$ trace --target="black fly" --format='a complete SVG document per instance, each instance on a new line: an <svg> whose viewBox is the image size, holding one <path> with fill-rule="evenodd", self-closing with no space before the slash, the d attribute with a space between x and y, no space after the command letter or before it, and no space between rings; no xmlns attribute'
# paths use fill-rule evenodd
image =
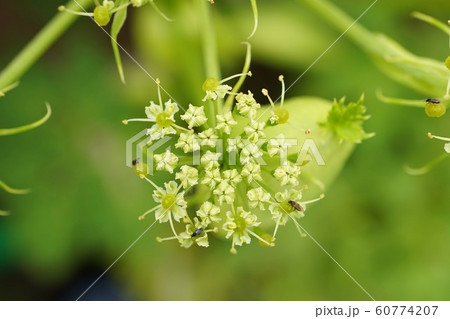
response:
<svg viewBox="0 0 450 319"><path fill-rule="evenodd" d="M427 104L428 103L439 104L441 101L439 99L435 98L430 98L426 99Z"/></svg>
<svg viewBox="0 0 450 319"><path fill-rule="evenodd" d="M287 202L296 210L302 212L303 210L302 206L298 203L294 201L290 200Z"/></svg>
<svg viewBox="0 0 450 319"><path fill-rule="evenodd" d="M202 228L197 229L192 235L191 238L192 238L199 235L200 234L205 230Z"/></svg>

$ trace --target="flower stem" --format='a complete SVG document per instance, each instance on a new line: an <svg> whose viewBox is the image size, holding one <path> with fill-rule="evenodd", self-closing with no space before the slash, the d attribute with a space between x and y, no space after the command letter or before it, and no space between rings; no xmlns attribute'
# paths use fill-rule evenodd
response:
<svg viewBox="0 0 450 319"><path fill-rule="evenodd" d="M5 87L17 81L47 50L79 16L65 12L60 12L51 20L5 68L0 72L0 88ZM77 0L78 4L86 9L90 7L93 3L92 0ZM80 7L73 1L70 1L66 4L68 9L80 11Z"/></svg>
<svg viewBox="0 0 450 319"><path fill-rule="evenodd" d="M220 68L216 37L213 26L210 13L210 5L207 1L201 0L196 0L200 12L202 16L202 23L201 27L202 33L204 62L205 70L207 78L211 77L220 80L221 75ZM208 125L211 127L215 127L216 123L216 116L222 108L222 103L221 99L217 99L217 101L209 101L210 105L204 109L208 119Z"/></svg>

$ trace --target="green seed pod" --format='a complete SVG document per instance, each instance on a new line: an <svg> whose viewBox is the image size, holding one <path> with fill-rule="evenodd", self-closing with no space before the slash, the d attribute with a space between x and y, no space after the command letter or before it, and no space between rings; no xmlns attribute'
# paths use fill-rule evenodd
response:
<svg viewBox="0 0 450 319"><path fill-rule="evenodd" d="M435 99L427 99L425 107L425 113L426 113L428 117L439 117L443 116L446 112L446 107L439 100Z"/></svg>
<svg viewBox="0 0 450 319"><path fill-rule="evenodd" d="M277 123L280 124L285 124L289 119L289 111L284 107L279 107L281 108L276 108L274 111L275 115L279 116L278 117Z"/></svg>
<svg viewBox="0 0 450 319"><path fill-rule="evenodd" d="M445 61L445 64L448 70L449 69L450 71L450 56L448 56Z"/></svg>
<svg viewBox="0 0 450 319"><path fill-rule="evenodd" d="M111 15L108 9L104 6L97 6L94 10L94 19L100 27L101 26L106 26L109 22L111 18Z"/></svg>

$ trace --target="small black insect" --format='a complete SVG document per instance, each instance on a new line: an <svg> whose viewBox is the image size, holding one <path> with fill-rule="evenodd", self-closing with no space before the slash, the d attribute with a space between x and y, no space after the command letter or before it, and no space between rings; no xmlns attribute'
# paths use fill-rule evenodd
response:
<svg viewBox="0 0 450 319"><path fill-rule="evenodd" d="M205 230L202 228L197 229L194 233L193 233L191 237L193 238L193 237L197 236L203 232Z"/></svg>
<svg viewBox="0 0 450 319"><path fill-rule="evenodd" d="M303 210L302 206L298 203L294 201L290 200L287 202L296 210L302 212Z"/></svg>
<svg viewBox="0 0 450 319"><path fill-rule="evenodd" d="M428 103L439 104L441 101L439 99L435 98L430 98L426 99L427 104Z"/></svg>
<svg viewBox="0 0 450 319"><path fill-rule="evenodd" d="M135 166L139 163L139 160L137 159L135 159L132 161L132 165Z"/></svg>

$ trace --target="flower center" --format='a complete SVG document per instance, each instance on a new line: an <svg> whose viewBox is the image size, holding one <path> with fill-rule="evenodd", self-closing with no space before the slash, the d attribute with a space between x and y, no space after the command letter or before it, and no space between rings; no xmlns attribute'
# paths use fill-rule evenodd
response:
<svg viewBox="0 0 450 319"><path fill-rule="evenodd" d="M212 91L212 92L216 90L220 83L217 79L213 78L207 78L204 83L203 82L202 88L204 92L208 91Z"/></svg>
<svg viewBox="0 0 450 319"><path fill-rule="evenodd" d="M174 206L176 201L176 196L173 194L166 194L162 199L161 203L163 208L163 209L167 210L173 208L173 204Z"/></svg>
<svg viewBox="0 0 450 319"><path fill-rule="evenodd" d="M236 232L240 233L244 232L247 226L247 225L244 218L242 217L237 217L235 220L236 228Z"/></svg>
<svg viewBox="0 0 450 319"><path fill-rule="evenodd" d="M285 213L289 213L293 211L294 209L291 204L290 205L288 200L285 201L281 202L280 205L282 208L282 212Z"/></svg>
<svg viewBox="0 0 450 319"><path fill-rule="evenodd" d="M170 115L169 114L165 112L160 112L156 117L156 123L161 127L166 128L172 125L173 121L170 119Z"/></svg>
<svg viewBox="0 0 450 319"><path fill-rule="evenodd" d="M287 122L289 118L289 113L287 109L283 107L279 107L281 108L275 108L274 112L278 117L278 121L276 121L280 124L283 124Z"/></svg>

